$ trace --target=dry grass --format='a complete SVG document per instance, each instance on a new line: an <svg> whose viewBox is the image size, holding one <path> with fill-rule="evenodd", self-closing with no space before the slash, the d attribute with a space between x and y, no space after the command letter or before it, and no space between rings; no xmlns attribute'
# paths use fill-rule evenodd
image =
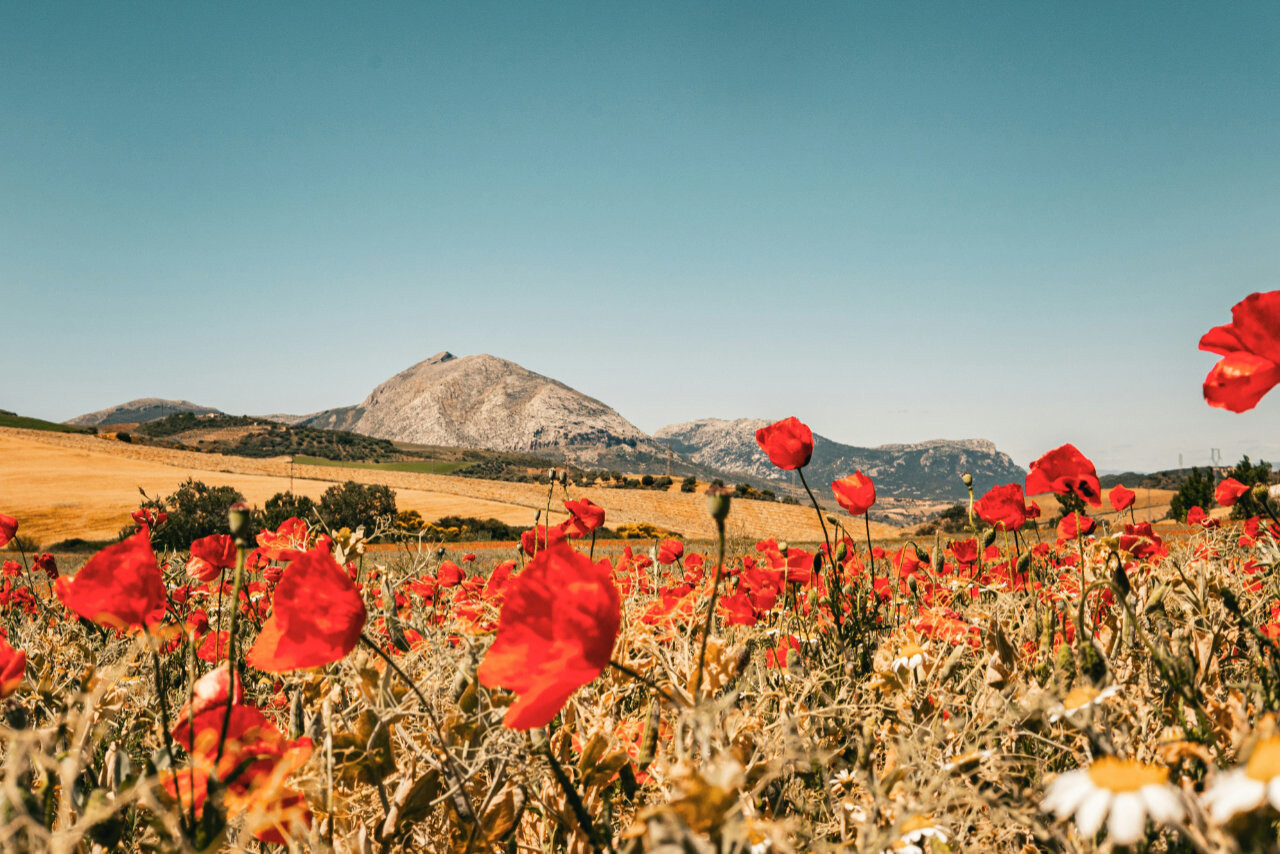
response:
<svg viewBox="0 0 1280 854"><path fill-rule="evenodd" d="M512 525L531 525L534 513L547 505L546 486L437 475L290 464L286 458L255 459L133 445L91 436L0 428L0 489L11 514L18 513L25 519L23 533L39 542L67 538L99 539L115 535L130 511L137 507L139 486L153 496L169 494L188 476L212 485L229 485L239 489L250 503L260 505L273 494L287 489L316 498L333 483L347 480L393 487L399 509L417 510L428 521L447 515L491 517ZM573 492L607 508L610 527L630 522L648 522L690 537L708 539L715 535L701 494L593 488ZM739 501L731 522L730 535L751 538L773 536L794 542L815 542L823 536L812 508L763 502ZM873 523L874 537L894 536L898 529ZM560 493L551 502L553 521L563 517Z"/></svg>

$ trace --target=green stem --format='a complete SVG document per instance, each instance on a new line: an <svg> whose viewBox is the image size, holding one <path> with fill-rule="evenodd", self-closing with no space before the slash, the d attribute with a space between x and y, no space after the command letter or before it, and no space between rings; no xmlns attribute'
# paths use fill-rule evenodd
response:
<svg viewBox="0 0 1280 854"><path fill-rule="evenodd" d="M707 644L713 625L719 585L721 580L725 550L725 520L717 518L716 521L718 537L717 561L710 604L704 623L700 648L692 692L693 704L697 706L704 668Z"/></svg>
<svg viewBox="0 0 1280 854"><path fill-rule="evenodd" d="M236 633L239 611L239 597L242 584L246 555L246 546L237 544L236 563L233 585L230 622L228 633L228 659L229 683L227 704L224 713L214 765L215 769L223 754L232 715L238 669L235 650Z"/></svg>

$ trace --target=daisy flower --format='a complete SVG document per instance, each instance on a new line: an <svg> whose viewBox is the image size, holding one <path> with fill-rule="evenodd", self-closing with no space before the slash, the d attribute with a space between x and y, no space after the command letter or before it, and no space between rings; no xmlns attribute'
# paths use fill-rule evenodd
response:
<svg viewBox="0 0 1280 854"><path fill-rule="evenodd" d="M1119 693L1120 689L1119 685L1111 685L1104 689L1099 690L1090 686L1079 686L1070 691L1062 703L1055 705L1049 712L1048 719L1052 724L1065 717L1072 724L1079 724L1086 711L1092 707L1100 704L1107 699Z"/></svg>
<svg viewBox="0 0 1280 854"><path fill-rule="evenodd" d="M926 649L913 642L906 642L899 650L898 655L891 663L891 667L896 673L904 670L913 672L924 663Z"/></svg>
<svg viewBox="0 0 1280 854"><path fill-rule="evenodd" d="M940 843L947 843L949 836L927 813L910 817L903 825L902 833L890 849L886 849L886 854L921 854L930 849L930 841L935 840Z"/></svg>
<svg viewBox="0 0 1280 854"><path fill-rule="evenodd" d="M1244 766L1219 774L1212 785L1204 794L1203 800L1213 820L1220 824L1229 821L1237 814L1251 811L1268 802L1276 809L1280 809L1280 737L1272 735L1259 743Z"/></svg>
<svg viewBox="0 0 1280 854"><path fill-rule="evenodd" d="M1087 768L1063 773L1050 783L1041 808L1062 818L1074 816L1077 828L1084 838L1094 838L1106 820L1111 841L1117 844L1131 844L1145 838L1147 816L1159 825L1180 822L1186 815L1179 791L1167 782L1169 769L1104 755Z"/></svg>

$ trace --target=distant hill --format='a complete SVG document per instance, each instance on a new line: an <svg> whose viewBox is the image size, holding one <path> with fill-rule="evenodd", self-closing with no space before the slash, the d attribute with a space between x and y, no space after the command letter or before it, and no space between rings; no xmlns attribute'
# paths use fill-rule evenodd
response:
<svg viewBox="0 0 1280 854"><path fill-rule="evenodd" d="M980 495L993 485L1022 481L1027 472L987 440L936 440L912 444L895 444L872 447L850 446L816 435L814 457L805 472L811 487L829 497L829 482L860 470L875 480L878 496L933 500L963 500L967 493L960 476L967 471L973 476L975 492ZM653 435L697 464L739 473L756 479L779 482L791 481L792 475L775 467L756 442L755 431L771 422L760 419L706 419L663 427Z"/></svg>
<svg viewBox="0 0 1280 854"><path fill-rule="evenodd" d="M316 413L299 420L298 425L343 430L393 441L464 448L481 448L531 454L569 461L577 466L605 469L662 468L670 461L673 474L693 473L697 468L671 455L668 450L602 402L512 362L486 354L458 357L446 351L410 367L376 387L362 403Z"/></svg>
<svg viewBox="0 0 1280 854"><path fill-rule="evenodd" d="M117 406L85 414L69 419L66 423L73 426L98 427L120 424L135 424L157 420L181 412L219 414L219 410L203 406L184 400L171 400L155 398L144 398L130 401Z"/></svg>

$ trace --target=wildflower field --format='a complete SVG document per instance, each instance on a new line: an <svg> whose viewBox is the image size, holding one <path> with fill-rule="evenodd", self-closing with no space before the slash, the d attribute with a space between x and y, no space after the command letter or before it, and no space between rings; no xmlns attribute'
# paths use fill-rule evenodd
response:
<svg viewBox="0 0 1280 854"><path fill-rule="evenodd" d="M363 536L292 518L274 530L252 530L249 507L233 506L226 530L174 553L152 547L166 514L140 508L132 532L64 576L51 556L18 549L22 519L0 513L3 577L0 598L0 847L7 851L246 850L526 852L1059 851L1276 851L1280 801L1280 583L1280 517L1266 487L1222 480L1215 502L1258 511L1232 522L1195 506L1173 533L1132 516L1133 492L1119 485L1104 494L1087 453L1067 443L1033 461L1027 479L970 496L968 534L884 547L870 535L876 485L859 471L819 488L842 512L814 508L823 539L812 543L727 540L736 505L716 488L705 494L713 540L596 549L609 510L553 480L546 503L567 514L561 524L533 523L514 550L366 552ZM1208 404L1241 412L1280 381L1280 292L1250 295L1200 345L1222 357L1203 384ZM804 477L814 437L798 418L763 427L756 438L775 465ZM1051 523L1038 510L1042 494L1082 507Z"/></svg>

